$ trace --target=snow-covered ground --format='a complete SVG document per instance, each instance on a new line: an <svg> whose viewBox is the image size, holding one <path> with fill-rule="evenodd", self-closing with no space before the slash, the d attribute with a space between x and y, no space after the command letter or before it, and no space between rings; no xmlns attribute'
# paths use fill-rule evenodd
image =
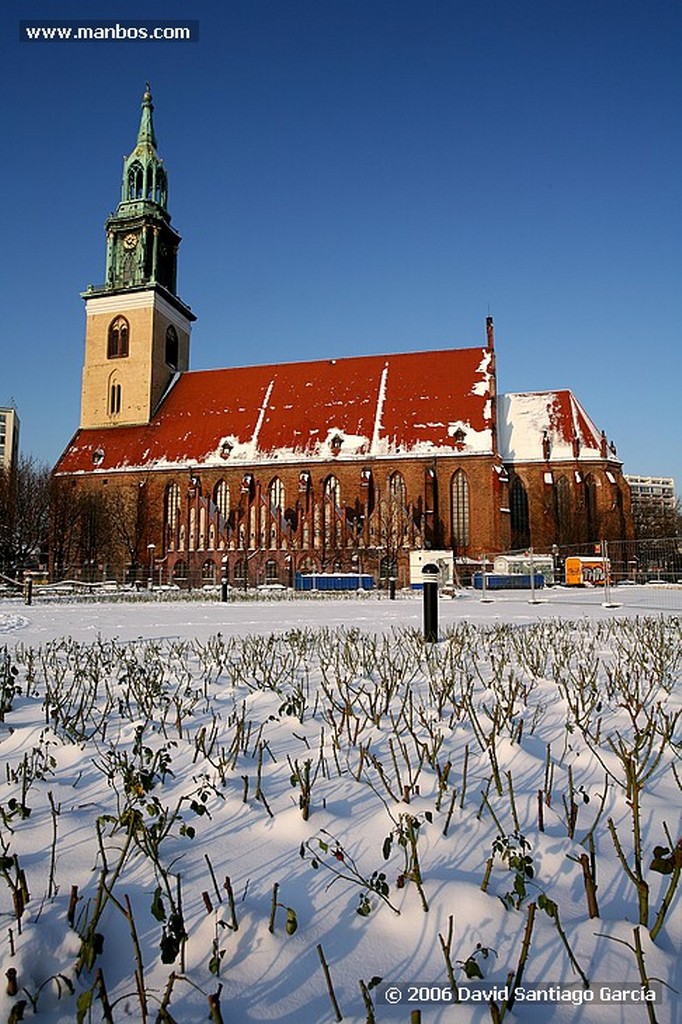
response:
<svg viewBox="0 0 682 1024"><path fill-rule="evenodd" d="M476 969L501 1012L509 975L518 995L506 1021L592 1024L675 1023L681 1002L679 891L666 902L680 873L673 853L680 831L679 727L682 624L678 615L643 616L643 607L604 608L594 595L555 591L531 606L526 595L464 596L440 602L441 642L422 644L420 598L294 601L24 604L0 601L0 892L2 971L17 971L17 993L0 995L0 1020L173 1022L191 1024L209 1019L209 996L219 995L212 1020L242 1023L325 1024L333 1019L405 1023L419 1007L424 1024L488 1022L495 1011L473 997ZM613 1001L627 987L639 987L642 971L669 984L654 1006ZM584 871L596 873L598 917L589 917ZM449 963L459 990L460 1003L449 1002ZM520 997L530 992L559 1000L539 1003ZM67 915L74 885L78 896L71 925ZM393 1006L384 1001L397 984L401 1000ZM626 790L629 771L641 798ZM633 830L641 832L641 867ZM334 1009L322 958L339 1008Z"/></svg>
<svg viewBox="0 0 682 1024"><path fill-rule="evenodd" d="M355 627L370 631L382 631L397 626L420 629L422 622L422 596L416 592L392 601L375 593L352 598L271 599L258 602L174 601L96 602L44 603L39 600L28 608L19 599L0 601L0 644L28 643L37 644L64 634L85 642L101 637L129 640L141 637L192 637L204 640L218 631L226 635L280 631L304 627ZM682 587L615 587L610 593L612 607L604 607L604 592L596 587L583 590L558 587L536 592L536 603L529 602L529 592L490 592L485 601L473 590L462 590L453 598L444 597L439 600L439 622L442 630L459 621L525 625L554 618L605 620L682 612Z"/></svg>

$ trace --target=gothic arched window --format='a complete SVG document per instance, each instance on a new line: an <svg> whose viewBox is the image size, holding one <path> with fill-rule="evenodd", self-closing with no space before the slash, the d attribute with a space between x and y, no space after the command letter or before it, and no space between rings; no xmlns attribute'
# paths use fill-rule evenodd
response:
<svg viewBox="0 0 682 1024"><path fill-rule="evenodd" d="M165 362L174 369L177 368L179 351L178 335L174 326L172 324L167 328L165 342Z"/></svg>
<svg viewBox="0 0 682 1024"><path fill-rule="evenodd" d="M279 477L275 477L270 483L269 488L269 499L270 509L273 514L280 514L284 505L284 488L282 482Z"/></svg>
<svg viewBox="0 0 682 1024"><path fill-rule="evenodd" d="M118 415L121 411L122 393L121 383L116 382L112 382L110 386L109 397L109 406L108 410L110 416Z"/></svg>
<svg viewBox="0 0 682 1024"><path fill-rule="evenodd" d="M586 520L587 536L588 542L594 542L600 539L598 535L599 531L598 510L598 482L593 474L589 474L585 477L584 484L584 493Z"/></svg>
<svg viewBox="0 0 682 1024"><path fill-rule="evenodd" d="M323 518L324 526L323 531L324 543L326 547L340 547L342 542L342 526L341 493L339 481L335 476L331 475L324 481L323 496Z"/></svg>
<svg viewBox="0 0 682 1024"><path fill-rule="evenodd" d="M556 544L565 545L572 541L572 512L571 487L566 477L562 475L556 481L554 488L554 503L556 527Z"/></svg>
<svg viewBox="0 0 682 1024"><path fill-rule="evenodd" d="M107 356L109 359L127 357L129 352L129 325L127 320L123 316L118 316L110 323L108 331L107 348Z"/></svg>
<svg viewBox="0 0 682 1024"><path fill-rule="evenodd" d="M459 469L453 474L451 482L451 508L452 542L453 548L459 549L468 547L470 540L470 522L469 489L468 480L463 470Z"/></svg>
<svg viewBox="0 0 682 1024"><path fill-rule="evenodd" d="M130 201L143 198L143 190L144 172L141 164L136 161L130 167L128 173L128 193L127 197Z"/></svg>
<svg viewBox="0 0 682 1024"><path fill-rule="evenodd" d="M155 202L161 206L165 206L166 200L166 189L167 187L165 174L161 168L157 168L156 179Z"/></svg>
<svg viewBox="0 0 682 1024"><path fill-rule="evenodd" d="M512 549L524 549L530 546L530 529L528 496L524 485L520 477L515 477L511 486L510 495L511 541Z"/></svg>
<svg viewBox="0 0 682 1024"><path fill-rule="evenodd" d="M269 508L270 518L268 534L268 547L273 548L278 547L279 534L282 525L285 497L283 484L279 477L275 477L270 483L268 489Z"/></svg>
<svg viewBox="0 0 682 1024"><path fill-rule="evenodd" d="M388 507L385 525L386 535L385 540L390 550L404 546L406 542L407 516L407 495L405 481L402 473L395 471L388 479Z"/></svg>
<svg viewBox="0 0 682 1024"><path fill-rule="evenodd" d="M180 503L180 490L178 484L173 482L166 487L164 510L164 516L166 529L171 545L174 541L179 521Z"/></svg>
<svg viewBox="0 0 682 1024"><path fill-rule="evenodd" d="M213 500L217 508L220 515L225 519L229 516L230 508L230 494L229 487L225 480L220 480L216 485L214 489Z"/></svg>

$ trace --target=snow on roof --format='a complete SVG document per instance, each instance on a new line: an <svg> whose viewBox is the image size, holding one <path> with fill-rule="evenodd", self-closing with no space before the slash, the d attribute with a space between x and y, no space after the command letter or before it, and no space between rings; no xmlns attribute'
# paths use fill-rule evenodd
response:
<svg viewBox="0 0 682 1024"><path fill-rule="evenodd" d="M601 457L603 445L602 435L570 390L545 392L503 394L498 396L498 431L500 454L505 462L545 461L549 458L553 462L565 460L591 460Z"/></svg>
<svg viewBox="0 0 682 1024"><path fill-rule="evenodd" d="M347 358L183 373L170 389L149 425L106 427L78 431L56 467L56 473L108 472L130 468L159 469L190 464L194 466L248 465L260 461L301 462L358 459L374 456L403 456L437 454L490 454L493 450L490 351L477 348Z"/></svg>

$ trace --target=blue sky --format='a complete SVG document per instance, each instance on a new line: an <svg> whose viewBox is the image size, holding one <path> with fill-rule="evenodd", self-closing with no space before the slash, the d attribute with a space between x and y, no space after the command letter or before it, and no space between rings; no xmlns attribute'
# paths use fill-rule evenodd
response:
<svg viewBox="0 0 682 1024"><path fill-rule="evenodd" d="M682 491L682 433L680 429L681 335L682 6L674 0L267 0L96 5L49 1L4 5L2 13L3 246L0 285L5 320L0 371L0 404L16 401L22 422L22 449L53 463L77 427L84 330L81 290L104 279L104 220L118 203L122 155L133 149L144 82L151 81L159 150L169 170L172 221L184 238L179 258L179 294L196 312L191 368L484 344L486 315L495 316L500 391L571 388L617 447L626 472L672 475ZM199 42L19 43L19 19L86 22L96 14L112 21L197 18Z"/></svg>

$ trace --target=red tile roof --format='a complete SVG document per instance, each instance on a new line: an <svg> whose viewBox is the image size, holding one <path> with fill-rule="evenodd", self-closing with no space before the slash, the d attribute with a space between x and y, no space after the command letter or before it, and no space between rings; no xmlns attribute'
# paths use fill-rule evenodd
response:
<svg viewBox="0 0 682 1024"><path fill-rule="evenodd" d="M183 373L167 394L149 425L79 430L57 464L56 473L108 472L129 468L155 469L178 465L250 464L261 460L300 461L357 458L372 456L441 453L481 454L493 452L489 349L477 348L347 358Z"/></svg>

